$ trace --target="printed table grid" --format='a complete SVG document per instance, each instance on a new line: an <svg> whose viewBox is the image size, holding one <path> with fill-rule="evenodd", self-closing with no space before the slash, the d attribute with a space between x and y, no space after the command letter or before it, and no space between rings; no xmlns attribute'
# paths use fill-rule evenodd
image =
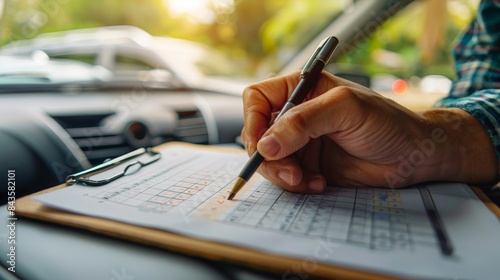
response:
<svg viewBox="0 0 500 280"><path fill-rule="evenodd" d="M379 250L413 250L415 246L436 246L436 238L427 223L423 223L417 219L409 220L404 211L399 192L391 190L377 190L358 188L329 188L322 194L317 195L297 194L286 192L265 181L263 182L236 207L229 214L222 218L223 222L233 223L270 230L277 230L312 238L329 238L357 245Z"/></svg>
<svg viewBox="0 0 500 280"><path fill-rule="evenodd" d="M202 204L218 193L229 181L227 175L219 170L220 166L215 165L209 170L203 170L185 169L180 172L173 175L167 172L162 173L150 179L144 180L129 186L120 185L104 193L99 193L93 197L101 199L105 199L113 202L148 210L160 212L166 212L175 207L183 208L184 213L188 214Z"/></svg>
<svg viewBox="0 0 500 280"><path fill-rule="evenodd" d="M323 194L311 195L286 192L267 181L262 180L259 184L250 188L232 207L228 213L213 216L223 222L269 230L280 231L311 238L328 238L374 249L385 250L397 249L410 250L416 246L436 246L436 239L432 230L426 223L417 218L412 219L412 213L405 213L399 192L391 190L378 190L358 188L328 188ZM188 215L198 208L203 212L211 211L203 208L203 205L209 205L215 212L216 206L225 204L224 190L233 178L227 175L222 164L214 164L198 169L187 168L174 174L168 169L150 178L134 183L127 182L103 193L99 193L95 197L148 211L167 212L175 207Z"/></svg>

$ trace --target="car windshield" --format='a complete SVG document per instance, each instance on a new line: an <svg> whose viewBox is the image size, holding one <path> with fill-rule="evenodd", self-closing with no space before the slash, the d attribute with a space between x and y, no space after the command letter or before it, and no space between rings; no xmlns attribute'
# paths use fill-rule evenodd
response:
<svg viewBox="0 0 500 280"><path fill-rule="evenodd" d="M0 43L3 47L0 54L30 57L33 51L45 51L50 58L74 59L90 64L103 66L118 77L126 71L129 79L131 71L137 71L132 76L137 77L139 71L164 70L165 79L179 79L171 84L178 86L200 86L191 84L199 82L201 77L249 79L254 80L278 70L289 60L338 13L350 5L352 1L323 1L321 10L316 5L298 1L213 1L207 0L177 1L173 0L137 2L131 1L110 1L98 4L86 1L54 2L40 0L4 2L3 9ZM303 18L315 18L316 20L303 21ZM112 58L111 49L117 53Z"/></svg>
<svg viewBox="0 0 500 280"><path fill-rule="evenodd" d="M214 48L198 43L182 40L169 39L160 37L156 37L152 45L152 49L156 52L171 65L175 65L176 71L179 71L184 76L229 77L239 78L245 75L244 65L241 65L236 62L231 60L222 52Z"/></svg>
<svg viewBox="0 0 500 280"><path fill-rule="evenodd" d="M416 1L399 11L404 5L377 17L362 26L356 25L369 14L370 5L379 1L344 0L340 1L310 0L275 1L193 0L108 1L102 3L80 0L70 1L4 1L0 41L0 55L31 56L34 51L43 51L51 58L73 59L106 69L112 74L105 82L130 86L153 79L158 87L185 88L203 88L209 79L242 81L247 84L277 74L300 68L305 61L303 54L323 31L334 26L335 34L351 28L351 37L361 37L355 42L346 42L327 70L335 74L363 83L378 92L399 95L406 94L446 93L453 78L451 51L452 44L473 15L478 0L457 1L453 0L443 1L439 4ZM391 12L399 12L393 18ZM413 1L398 1L404 3Z"/></svg>
<svg viewBox="0 0 500 280"><path fill-rule="evenodd" d="M106 80L111 76L110 72L102 67L90 65L79 61L56 59L50 59L44 52L34 52L31 57L0 56L0 91L15 90L22 90L22 88L39 89L45 86L50 87L72 85L76 84L85 85L92 85Z"/></svg>

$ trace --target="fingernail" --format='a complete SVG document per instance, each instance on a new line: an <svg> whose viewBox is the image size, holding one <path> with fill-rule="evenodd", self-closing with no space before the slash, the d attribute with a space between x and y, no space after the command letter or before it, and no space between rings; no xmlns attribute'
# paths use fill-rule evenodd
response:
<svg viewBox="0 0 500 280"><path fill-rule="evenodd" d="M289 185L292 185L293 181L292 174L290 170L286 169L282 169L278 171L278 177L282 179L284 181Z"/></svg>
<svg viewBox="0 0 500 280"><path fill-rule="evenodd" d="M311 191L316 193L320 193L324 191L324 184L322 178L317 177L310 179L308 186Z"/></svg>
<svg viewBox="0 0 500 280"><path fill-rule="evenodd" d="M280 149L280 145L276 139L273 135L270 135L263 137L257 144L259 152L265 156L274 156L278 153Z"/></svg>

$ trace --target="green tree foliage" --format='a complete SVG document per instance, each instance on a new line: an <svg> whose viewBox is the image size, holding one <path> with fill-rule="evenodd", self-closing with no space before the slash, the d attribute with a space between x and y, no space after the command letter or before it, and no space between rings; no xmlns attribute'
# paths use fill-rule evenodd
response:
<svg viewBox="0 0 500 280"><path fill-rule="evenodd" d="M5 11L2 18L1 35L2 42L23 39L29 39L41 33L91 27L111 25L133 25L147 30L153 34L160 34L165 33L165 26L169 26L167 11L162 0L150 0L146 1L138 0L101 0L97 1L81 0L6 0L5 5Z"/></svg>
<svg viewBox="0 0 500 280"><path fill-rule="evenodd" d="M210 0L209 4L214 16L212 21L195 21L192 17L171 14L166 0L4 0L4 12L0 20L0 45L13 40L28 39L40 33L90 27L113 25L133 25L141 28L154 35L165 35L198 41L215 47L227 53L234 59L246 60L248 69L254 71L263 60L271 61L271 68L276 69L277 65L285 61L299 49L339 12L348 7L350 0L223 0ZM420 61L419 37L423 35L421 26L426 12L420 0L412 4L402 13L382 26L363 47L343 57L343 62L361 65L368 73L395 73L405 78L416 72L421 75L436 72L451 76L450 45L472 16L478 0L447 0L446 25L447 31L444 45L437 50L429 66ZM380 63L380 57L391 53L399 62L390 67Z"/></svg>
<svg viewBox="0 0 500 280"><path fill-rule="evenodd" d="M431 61L424 61L421 57L421 38L426 35L423 21L426 17L426 6L423 5L425 1L421 1L410 4L406 9L385 23L373 34L367 40L363 49L357 49L342 58L342 62L350 63L362 66L365 71L370 74L381 73L393 74L402 78L409 78L413 75L423 76L438 73L453 78L452 56L451 52L454 42L474 15L477 1L449 0L446 5L447 10L442 12L442 16L445 17L445 29L443 43L435 52ZM396 55L398 61L392 66L379 61L389 61L386 57L378 58L378 55L383 55L382 51Z"/></svg>

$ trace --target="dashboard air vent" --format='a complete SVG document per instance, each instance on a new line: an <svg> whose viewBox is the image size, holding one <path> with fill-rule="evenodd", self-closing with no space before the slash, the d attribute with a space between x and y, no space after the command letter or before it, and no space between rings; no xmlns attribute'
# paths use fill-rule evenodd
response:
<svg viewBox="0 0 500 280"><path fill-rule="evenodd" d="M114 158L123 154L130 152L132 149L126 142L122 134L110 133L103 125L103 120L114 114L108 114L69 115L52 115L51 117L62 126L82 150L92 165L96 165L101 163L108 158Z"/></svg>
<svg viewBox="0 0 500 280"><path fill-rule="evenodd" d="M209 144L209 139L207 126L203 116L199 110L187 110L185 111L177 111L178 117L178 122L176 134L178 140L192 143L201 144Z"/></svg>

